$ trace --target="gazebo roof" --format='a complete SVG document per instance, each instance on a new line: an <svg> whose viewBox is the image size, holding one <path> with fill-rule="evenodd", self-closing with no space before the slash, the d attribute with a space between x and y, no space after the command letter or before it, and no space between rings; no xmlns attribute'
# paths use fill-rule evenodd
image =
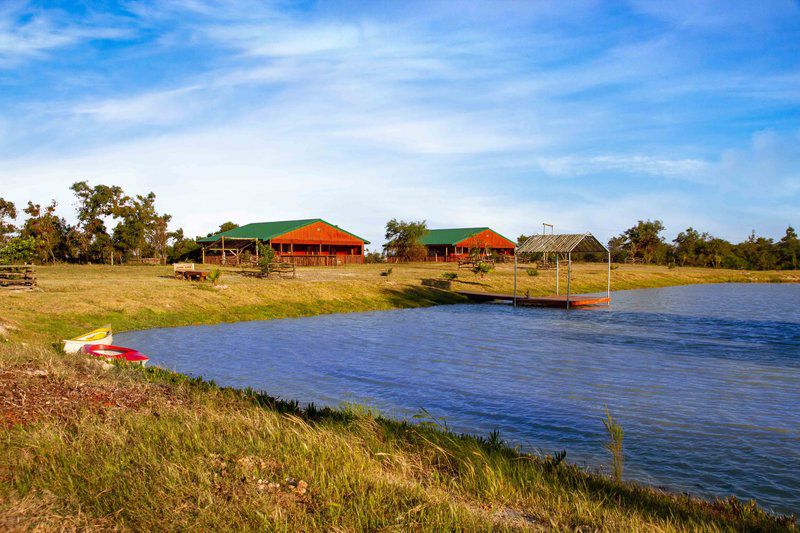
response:
<svg viewBox="0 0 800 533"><path fill-rule="evenodd" d="M590 233L582 234L555 234L535 235L529 238L517 248L517 253L569 253L574 252L579 253L608 252L608 250L599 240Z"/></svg>

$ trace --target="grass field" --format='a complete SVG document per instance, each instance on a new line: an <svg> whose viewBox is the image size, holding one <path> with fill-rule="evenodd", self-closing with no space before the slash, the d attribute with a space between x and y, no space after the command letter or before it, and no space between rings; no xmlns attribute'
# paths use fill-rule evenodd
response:
<svg viewBox="0 0 800 533"><path fill-rule="evenodd" d="M59 339L108 322L117 330L429 305L463 301L451 293L421 286L421 278L440 278L452 265L394 265L390 276L380 276L390 265L299 269L297 280L260 280L226 272L220 282L227 288L174 280L167 267L56 266L40 268L40 292L0 293L0 423L0 529L150 529L409 530L495 529L508 530L578 529L686 531L796 529L791 521L766 514L757 507L734 500L711 502L614 481L552 458L521 454L495 439L457 436L429 427L387 420L365 408L307 409L254 392L224 389L157 369L108 368L84 357L60 355L51 345ZM800 281L795 273L722 271L622 265L613 271L614 289L710 282L755 281ZM513 283L511 266L503 265L483 279L461 270L455 288L509 292ZM578 293L605 289L605 265L577 264L572 279ZM555 279L551 270L531 277L522 269L519 289L535 295L550 293Z"/></svg>

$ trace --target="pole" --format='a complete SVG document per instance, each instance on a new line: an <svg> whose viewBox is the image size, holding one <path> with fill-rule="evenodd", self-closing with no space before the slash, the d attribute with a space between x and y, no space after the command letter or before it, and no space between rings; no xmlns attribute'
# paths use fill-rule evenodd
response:
<svg viewBox="0 0 800 533"><path fill-rule="evenodd" d="M571 275L571 253L572 252L568 253L568 274L567 287L566 304L566 308L569 309L570 305L570 295L571 287L570 289Z"/></svg>
<svg viewBox="0 0 800 533"><path fill-rule="evenodd" d="M226 261L225 242L225 238L223 235L221 238L222 258L222 265L226 265Z"/></svg>
<svg viewBox="0 0 800 533"><path fill-rule="evenodd" d="M609 250L608 255L608 260L607 283L607 294L608 300L607 304L610 308L610 299L611 277L611 255Z"/></svg>
<svg viewBox="0 0 800 533"><path fill-rule="evenodd" d="M556 295L559 295L559 255L560 254L556 253Z"/></svg>
<svg viewBox="0 0 800 533"><path fill-rule="evenodd" d="M517 253L516 248L515 246L514 253L514 285L513 306L516 307L517 305Z"/></svg>

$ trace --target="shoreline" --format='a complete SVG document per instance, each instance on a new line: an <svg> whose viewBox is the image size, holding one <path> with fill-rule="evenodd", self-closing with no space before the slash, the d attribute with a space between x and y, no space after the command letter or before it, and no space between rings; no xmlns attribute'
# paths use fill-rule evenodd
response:
<svg viewBox="0 0 800 533"><path fill-rule="evenodd" d="M549 527L606 527L620 529L792 529L792 521L735 499L707 501L636 483L620 483L549 456L537 457L521 453L487 437L441 433L440 428L384 418L357 406L333 409L282 401L251 389L221 388L203 380L159 368L102 370L90 360L58 355L51 343L95 322L111 322L119 331L280 318L308 317L339 312L366 312L458 303L441 290L418 287L419 277L438 270L412 265L393 281L377 278L379 266L363 270L378 279L312 279L353 272L310 272L307 280L256 282L227 273L228 290L214 290L160 276L166 268L138 267L103 268L55 267L42 276L43 292L12 295L0 303L18 304L10 314L11 337L0 343L0 373L27 395L69 399L39 405L5 430L0 450L8 460L0 474L10 481L0 493L0 520L10 513L29 525L47 518L70 516L86 527L117 524L103 521L114 513L125 527L152 528L167 509L183 509L173 519L183 527L254 527L300 528L397 526L397 512L408 517L401 522L409 527L448 529L454 527L517 529ZM86 304L86 296L100 284L108 291L98 309ZM132 503L127 495L157 487L158 497ZM226 472L248 481L242 485L211 481ZM191 501L213 501L214 515L185 500L183 494L192 494ZM186 471L196 480L190 486L179 482ZM138 465L128 472L119 470L119 464ZM24 514L32 505L38 509L36 516ZM533 290L541 279L525 280ZM179 470L163 469L169 464L180 465ZM110 490L101 501L93 495ZM665 269L652 275L671 276ZM270 509L263 517L256 509Z"/></svg>

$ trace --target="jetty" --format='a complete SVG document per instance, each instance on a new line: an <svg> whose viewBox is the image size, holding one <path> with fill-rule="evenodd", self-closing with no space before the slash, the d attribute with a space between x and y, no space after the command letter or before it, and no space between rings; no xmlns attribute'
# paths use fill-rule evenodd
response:
<svg viewBox="0 0 800 533"><path fill-rule="evenodd" d="M522 296L516 296L516 305L521 306L541 307L564 308L597 306L598 305L608 305L610 301L609 296L578 295L572 294L568 299L567 295L555 295L538 297ZM514 302L515 298L514 294L491 293L468 291L454 291L459 294L465 296L474 301L481 302L503 301Z"/></svg>
<svg viewBox="0 0 800 533"><path fill-rule="evenodd" d="M514 305L522 305L571 308L576 307L584 307L605 304L610 307L611 295L611 255L609 250L596 238L591 233L575 234L552 234L547 235L543 228L543 234L532 236L514 250L514 290L513 295L501 295L504 299L512 301ZM555 255L556 263L556 295L532 298L528 296L520 297L517 292L517 273L518 267L517 260L519 253L534 254L541 254L545 260L550 254ZM607 261L607 284L606 297L599 297L588 295L572 295L571 288L572 254L605 254ZM560 261L567 260L567 275L566 294L562 295L559 288L560 272Z"/></svg>

